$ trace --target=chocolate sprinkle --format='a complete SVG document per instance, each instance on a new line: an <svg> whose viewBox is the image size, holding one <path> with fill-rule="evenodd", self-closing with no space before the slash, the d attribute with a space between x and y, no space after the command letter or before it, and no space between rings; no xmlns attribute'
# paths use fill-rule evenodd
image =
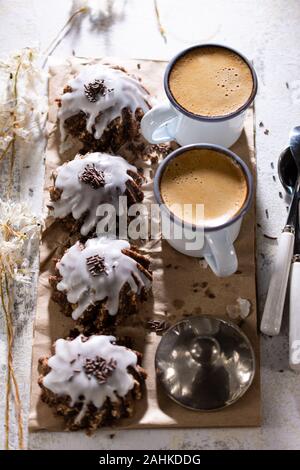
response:
<svg viewBox="0 0 300 470"><path fill-rule="evenodd" d="M98 100L100 96L104 96L108 93L109 93L114 90L112 89L108 89L104 84L104 80L95 79L95 80L87 85L84 85L84 92L87 98L90 102L94 103Z"/></svg>
<svg viewBox="0 0 300 470"><path fill-rule="evenodd" d="M88 257L86 261L86 262L88 269L92 276L96 276L100 275L104 273L107 274L105 265L104 260L104 258L98 255L93 255L95 256Z"/></svg>
<svg viewBox="0 0 300 470"><path fill-rule="evenodd" d="M95 359L91 359L87 358L85 362L84 369L85 372L88 377L93 376L95 377L99 384L105 384L117 366L117 361L112 358L108 361L103 358L97 355Z"/></svg>
<svg viewBox="0 0 300 470"><path fill-rule="evenodd" d="M86 184L88 184L94 189L99 189L99 188L104 186L105 184L105 180L103 171L97 169L94 164L92 165L91 165L87 164L83 171L78 177L80 181Z"/></svg>

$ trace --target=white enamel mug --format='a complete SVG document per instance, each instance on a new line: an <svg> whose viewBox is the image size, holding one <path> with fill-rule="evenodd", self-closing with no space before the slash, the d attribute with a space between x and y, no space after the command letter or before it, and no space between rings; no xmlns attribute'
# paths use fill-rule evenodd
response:
<svg viewBox="0 0 300 470"><path fill-rule="evenodd" d="M154 106L151 110L146 113L141 122L141 131L146 140L155 144L171 141L175 141L180 145L187 145L200 142L204 142L222 146L229 149L239 138L243 129L246 111L254 100L257 90L257 77L254 69L252 65L243 55L231 48L216 44L204 44L190 47L176 55L167 66L164 77L164 88L168 99L165 103ZM212 117L196 115L183 108L174 98L169 87L169 77L173 66L176 61L188 52L194 49L207 47L218 47L231 51L241 57L248 65L252 75L253 81L253 87L251 95L244 105L234 112L224 116L218 116Z"/></svg>
<svg viewBox="0 0 300 470"><path fill-rule="evenodd" d="M253 179L250 170L244 161L231 151L219 146L208 144L194 144L179 148L167 156L160 164L155 175L154 182L154 193L156 201L160 206L162 225L169 225L170 229L167 236L163 233L163 236L173 248L180 252L189 256L204 258L214 273L220 277L225 277L234 273L238 267L238 262L236 252L233 244L239 234L243 217L249 209L251 204L253 193ZM225 155L239 165L244 174L248 189L246 198L243 205L237 213L230 219L221 225L212 227L196 226L180 219L173 213L168 208L164 203L161 194L160 185L162 176L170 161L182 154L193 149L199 149L212 150ZM195 232L203 237L203 241L202 246L198 249L191 248L191 241L195 236ZM173 235L178 232L182 233L180 238ZM184 230L177 230L184 225Z"/></svg>

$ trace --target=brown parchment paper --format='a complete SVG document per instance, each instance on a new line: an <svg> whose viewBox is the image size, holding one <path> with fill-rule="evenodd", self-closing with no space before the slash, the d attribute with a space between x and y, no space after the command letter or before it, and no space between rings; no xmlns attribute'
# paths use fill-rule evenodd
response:
<svg viewBox="0 0 300 470"><path fill-rule="evenodd" d="M260 421L259 344L257 332L255 265L255 210L254 205L244 219L240 235L235 245L239 260L238 272L227 278L218 278L196 258L188 257L175 251L164 241L150 241L141 249L151 256L152 267L154 276L153 287L153 297L143 305L139 314L145 318L166 319L172 324L185 316L204 313L226 318L226 306L234 304L239 296L251 301L251 313L243 322L241 327L248 336L256 353L257 367L254 381L247 393L235 404L217 412L194 412L181 407L165 396L156 382L154 366L154 358L156 349L161 337L143 328L138 323L124 327L124 331L134 337L134 347L143 352L143 364L149 375L146 384L146 397L137 403L135 417L118 422L117 427L122 428L199 427L258 426ZM62 224L47 220L40 251L41 258L36 321L34 334L32 368L31 406L29 422L30 431L46 430L51 431L60 431L64 429L63 420L53 415L52 410L40 400L40 389L37 384L38 374L38 358L49 354L51 346L56 339L66 336L73 325L73 321L60 313L59 308L50 298L51 293L48 283L48 277L52 267L52 260L66 235ZM48 124L50 134L46 156L45 206L48 199L49 178L52 170L65 160L73 157L76 152L73 147L71 154L61 157L58 152L58 134L55 130L57 107L55 99L59 97L64 86L72 74L77 73L82 66L95 60L73 58L50 68L49 93L50 108ZM158 61L112 59L99 59L99 61L117 64L142 77L144 84L153 95L159 99L164 98L163 85L163 75L166 63ZM253 109L249 109L247 115L245 129L239 140L232 149L247 162L255 175L254 134L254 125ZM153 196L150 181L145 187L145 203L151 202ZM148 179L152 172L148 171Z"/></svg>

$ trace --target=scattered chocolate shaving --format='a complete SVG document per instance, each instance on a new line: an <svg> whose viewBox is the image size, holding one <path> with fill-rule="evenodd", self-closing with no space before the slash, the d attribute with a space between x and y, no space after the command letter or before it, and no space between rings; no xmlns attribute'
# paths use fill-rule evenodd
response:
<svg viewBox="0 0 300 470"><path fill-rule="evenodd" d="M259 127L264 127L264 123L262 121L259 123Z"/></svg>
<svg viewBox="0 0 300 470"><path fill-rule="evenodd" d="M271 240L277 240L277 237L271 236L267 234L264 233L263 236L264 237Z"/></svg>
<svg viewBox="0 0 300 470"><path fill-rule="evenodd" d="M264 132L265 135L269 135L269 130L267 129L265 129Z"/></svg>
<svg viewBox="0 0 300 470"><path fill-rule="evenodd" d="M268 220L269 218L269 214L268 209L265 209L265 213Z"/></svg>
<svg viewBox="0 0 300 470"><path fill-rule="evenodd" d="M211 299L214 299L216 297L214 293L208 288L205 290L205 296Z"/></svg>
<svg viewBox="0 0 300 470"><path fill-rule="evenodd" d="M156 333L162 332L169 328L170 324L167 321L163 320L149 320L147 323L147 327L152 331Z"/></svg>
<svg viewBox="0 0 300 470"><path fill-rule="evenodd" d="M272 175L273 181L276 182L276 178L275 175Z"/></svg>
<svg viewBox="0 0 300 470"><path fill-rule="evenodd" d="M70 85L66 85L63 90L64 95L66 93L71 93L73 90L71 86Z"/></svg>
<svg viewBox="0 0 300 470"><path fill-rule="evenodd" d="M78 177L80 181L86 184L88 184L94 189L99 189L99 188L104 186L105 184L105 180L103 171L97 169L93 163L93 165L87 164L83 171Z"/></svg>
<svg viewBox="0 0 300 470"><path fill-rule="evenodd" d="M272 161L270 164L272 169L274 169L274 163Z"/></svg>
<svg viewBox="0 0 300 470"><path fill-rule="evenodd" d="M286 82L286 88L289 89L289 84L290 83Z"/></svg>
<svg viewBox="0 0 300 470"><path fill-rule="evenodd" d="M108 361L103 358L97 355L95 359L91 359L87 358L84 365L84 371L88 377L94 376L99 384L105 384L117 366L117 361L112 358Z"/></svg>
<svg viewBox="0 0 300 470"><path fill-rule="evenodd" d="M92 276L98 276L104 273L107 274L106 267L105 268L104 258L99 256L100 255L93 255L95 256L88 257L86 261L86 262L88 269Z"/></svg>
<svg viewBox="0 0 300 470"><path fill-rule="evenodd" d="M141 64L138 63L137 66L137 67L140 71L141 67Z"/></svg>
<svg viewBox="0 0 300 470"><path fill-rule="evenodd" d="M278 193L280 198L283 199L283 196L281 191L278 192L280 193Z"/></svg>
<svg viewBox="0 0 300 470"><path fill-rule="evenodd" d="M88 341L89 339L89 337L87 336L82 335L81 340L82 343L84 343ZM80 355L81 354L77 355L80 356Z"/></svg>
<svg viewBox="0 0 300 470"><path fill-rule="evenodd" d="M104 84L104 80L95 79L94 81L89 83L88 85L84 85L84 92L88 100L92 103L94 103L98 100L100 96L104 96L108 93L109 93L114 90L112 89L108 89Z"/></svg>

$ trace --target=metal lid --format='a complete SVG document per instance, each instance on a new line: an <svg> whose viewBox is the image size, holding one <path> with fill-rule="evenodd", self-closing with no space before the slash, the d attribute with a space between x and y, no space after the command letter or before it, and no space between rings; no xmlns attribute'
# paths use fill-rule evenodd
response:
<svg viewBox="0 0 300 470"><path fill-rule="evenodd" d="M192 317L181 321L169 329L162 338L156 353L155 361L157 376L167 395L182 406L196 410L208 411L222 408L234 403L244 394L251 384L255 373L255 357L253 349L246 335L234 324L218 318L203 315L198 317Z"/></svg>

